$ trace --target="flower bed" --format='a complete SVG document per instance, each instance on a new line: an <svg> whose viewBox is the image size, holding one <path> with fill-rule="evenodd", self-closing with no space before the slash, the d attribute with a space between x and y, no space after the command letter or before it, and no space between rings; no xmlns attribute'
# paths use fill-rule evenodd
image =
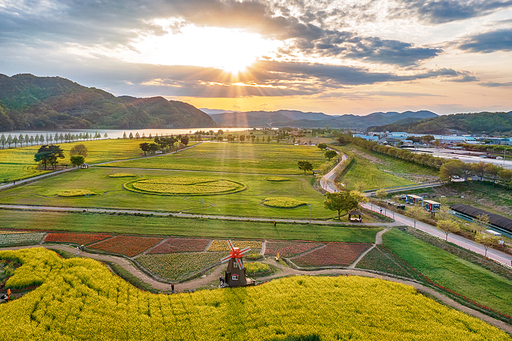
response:
<svg viewBox="0 0 512 341"><path fill-rule="evenodd" d="M166 253L187 252L200 252L204 251L210 240L208 239L197 239L175 238L169 238L164 242L149 251L148 254L162 254Z"/></svg>
<svg viewBox="0 0 512 341"><path fill-rule="evenodd" d="M72 190L66 190L62 192L59 192L57 195L61 197L72 197L79 196L92 195L96 195L97 193L84 189L76 189Z"/></svg>
<svg viewBox="0 0 512 341"><path fill-rule="evenodd" d="M292 198L284 197L272 197L270 198L265 198L264 201L264 205L266 206L280 208L293 208L298 207L303 205L307 205L307 203Z"/></svg>
<svg viewBox="0 0 512 341"><path fill-rule="evenodd" d="M226 251L230 251L230 248L227 242L227 240L213 240L212 244L210 246L207 251L211 252ZM246 247L250 247L252 252L255 249L261 249L261 242L257 241L232 241L234 247L238 247L238 248L242 249Z"/></svg>
<svg viewBox="0 0 512 341"><path fill-rule="evenodd" d="M265 255L276 256L278 252L281 257L287 258L292 257L320 246L325 244L319 243L304 242L278 241L273 241L271 242L267 242L266 246Z"/></svg>
<svg viewBox="0 0 512 341"><path fill-rule="evenodd" d="M275 176L271 176L266 178L267 181L276 182L280 182L289 181L292 179L285 177Z"/></svg>
<svg viewBox="0 0 512 341"><path fill-rule="evenodd" d="M129 190L145 194L168 195L214 195L235 193L246 189L248 187L240 182L224 179L197 177L192 176L188 177L162 177L146 179L141 179L126 183L124 187Z"/></svg>
<svg viewBox="0 0 512 341"><path fill-rule="evenodd" d="M46 237L44 241L47 242L53 242L72 243L76 244L85 245L97 242L113 236L109 234L97 234L75 233L49 233Z"/></svg>
<svg viewBox="0 0 512 341"><path fill-rule="evenodd" d="M152 273L161 278L176 281L184 280L203 270L220 263L221 258L228 254L225 252L203 252L199 253L181 253L141 255L135 259L144 267Z"/></svg>
<svg viewBox="0 0 512 341"><path fill-rule="evenodd" d="M109 177L112 178L119 178L132 177L136 177L137 175L126 173L115 173L113 174L109 174Z"/></svg>
<svg viewBox="0 0 512 341"><path fill-rule="evenodd" d="M347 266L354 262L360 254L371 246L371 244L363 243L340 243L332 242L323 247L301 256L296 257L292 259L295 264L302 267L340 266Z"/></svg>
<svg viewBox="0 0 512 341"><path fill-rule="evenodd" d="M272 271L271 267L267 264L262 263L258 262L253 262L251 263L245 263L244 266L246 269L246 274L249 275L266 275L272 273Z"/></svg>
<svg viewBox="0 0 512 341"><path fill-rule="evenodd" d="M105 251L111 253L116 253L131 257L135 256L141 253L151 247L155 245L163 240L163 238L149 237L123 236L117 236L97 243L90 246L88 248Z"/></svg>
<svg viewBox="0 0 512 341"><path fill-rule="evenodd" d="M40 243L44 237L46 233L38 232L27 232L13 233L12 231L8 231L8 233L4 234L0 234L0 246L26 245L31 245Z"/></svg>

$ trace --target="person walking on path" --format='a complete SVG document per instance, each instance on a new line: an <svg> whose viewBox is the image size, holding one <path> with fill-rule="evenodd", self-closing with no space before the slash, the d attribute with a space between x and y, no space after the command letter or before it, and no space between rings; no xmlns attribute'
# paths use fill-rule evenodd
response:
<svg viewBox="0 0 512 341"><path fill-rule="evenodd" d="M173 295L175 291L175 287L173 283L171 283L171 291Z"/></svg>
<svg viewBox="0 0 512 341"><path fill-rule="evenodd" d="M276 227L277 222L275 220L274 223L274 227Z"/></svg>
<svg viewBox="0 0 512 341"><path fill-rule="evenodd" d="M78 255L80 251L80 249L78 245L76 248L76 255Z"/></svg>

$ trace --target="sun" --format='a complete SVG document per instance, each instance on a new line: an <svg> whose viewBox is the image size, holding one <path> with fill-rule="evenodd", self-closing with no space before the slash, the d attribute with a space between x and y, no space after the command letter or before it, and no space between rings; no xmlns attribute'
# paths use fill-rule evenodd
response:
<svg viewBox="0 0 512 341"><path fill-rule="evenodd" d="M262 57L272 53L277 50L281 43L273 40L267 39L258 34L243 30L212 27L197 27L192 24L181 28L179 33L168 32L164 35L145 36L139 41L133 44L134 51L129 51L123 58L135 62L164 65L186 65L217 68L235 75L245 71L248 67ZM164 23L158 22L163 27L170 27Z"/></svg>

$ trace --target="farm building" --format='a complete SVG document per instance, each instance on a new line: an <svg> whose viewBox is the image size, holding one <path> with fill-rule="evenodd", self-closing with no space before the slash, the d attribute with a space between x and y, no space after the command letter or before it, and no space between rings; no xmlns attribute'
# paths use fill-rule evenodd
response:
<svg viewBox="0 0 512 341"><path fill-rule="evenodd" d="M488 226L493 229L497 230L509 236L512 234L512 219L507 218L490 212L467 205L463 204L452 204L450 208L451 213L463 219L471 221L476 220L479 215L487 215L489 218L489 222Z"/></svg>
<svg viewBox="0 0 512 341"><path fill-rule="evenodd" d="M422 204L423 208L428 211L434 213L435 213L439 212L441 207L441 203L429 200L424 200Z"/></svg>
<svg viewBox="0 0 512 341"><path fill-rule="evenodd" d="M414 205L421 203L423 201L423 197L415 195L409 194L407 194L405 200L408 203Z"/></svg>

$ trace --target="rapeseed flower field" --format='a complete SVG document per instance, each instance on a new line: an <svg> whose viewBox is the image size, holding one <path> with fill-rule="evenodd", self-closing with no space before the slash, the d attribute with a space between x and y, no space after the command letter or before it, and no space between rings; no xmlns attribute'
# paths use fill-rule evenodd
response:
<svg viewBox="0 0 512 341"><path fill-rule="evenodd" d="M221 289L173 295L153 294L137 289L111 273L108 268L96 261L82 258L62 259L56 253L40 248L0 252L0 259L14 259L23 264L7 282L7 287L40 286L23 297L0 306L0 333L2 340L285 340L291 337L316 335L322 340L360 339L365 340L511 340L507 334L481 321L449 308L419 294L412 287L382 280L357 277L323 277L295 276L273 281L259 286L233 289Z"/></svg>

